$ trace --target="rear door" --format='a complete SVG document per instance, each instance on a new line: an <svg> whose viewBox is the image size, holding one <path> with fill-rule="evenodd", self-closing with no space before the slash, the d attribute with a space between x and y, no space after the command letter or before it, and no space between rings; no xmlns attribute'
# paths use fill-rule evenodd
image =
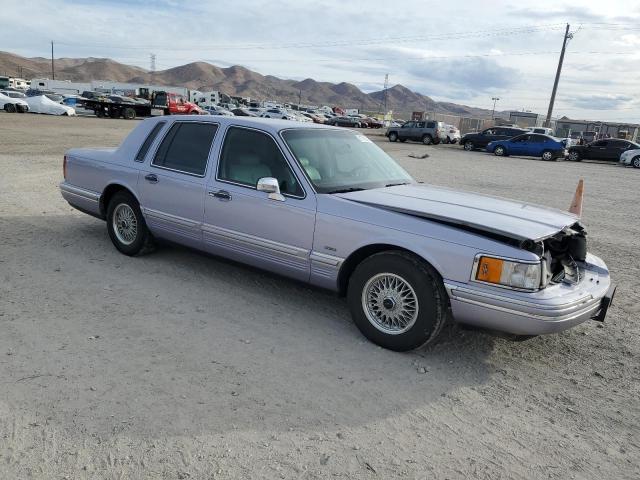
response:
<svg viewBox="0 0 640 480"><path fill-rule="evenodd" d="M606 149L606 153L605 160L614 161L619 161L621 154L628 149L631 144L629 142L622 140L608 140L608 148Z"/></svg>
<svg viewBox="0 0 640 480"><path fill-rule="evenodd" d="M138 181L141 200L141 207L148 226L154 235L181 243L185 243L194 246L200 246L204 206L205 178L207 172L211 147L218 125L212 122L198 122L185 120L170 123L152 156L144 163Z"/></svg>
<svg viewBox="0 0 640 480"><path fill-rule="evenodd" d="M551 142L549 138L543 135L537 134L529 134L528 137L527 153L525 155L537 156L541 156L543 151L548 149L552 150L557 149L557 146Z"/></svg>

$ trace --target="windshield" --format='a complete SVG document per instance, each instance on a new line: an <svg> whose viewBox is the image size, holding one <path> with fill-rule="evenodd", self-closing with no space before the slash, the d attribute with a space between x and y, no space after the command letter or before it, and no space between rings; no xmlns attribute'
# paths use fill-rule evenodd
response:
<svg viewBox="0 0 640 480"><path fill-rule="evenodd" d="M364 135L349 131L341 131L330 129L292 129L283 131L282 136L296 158L306 173L318 193L334 193L383 187L391 185L411 183L415 181L396 162Z"/></svg>

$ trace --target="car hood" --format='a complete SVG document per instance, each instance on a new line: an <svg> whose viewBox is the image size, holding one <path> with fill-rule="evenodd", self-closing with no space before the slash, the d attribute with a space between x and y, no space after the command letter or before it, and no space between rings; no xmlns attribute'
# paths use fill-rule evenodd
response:
<svg viewBox="0 0 640 480"><path fill-rule="evenodd" d="M431 185L413 184L338 194L341 198L375 207L449 224L476 231L484 232L519 241L531 240L536 241L544 239L577 222L580 218L567 212L480 194L459 191Z"/></svg>

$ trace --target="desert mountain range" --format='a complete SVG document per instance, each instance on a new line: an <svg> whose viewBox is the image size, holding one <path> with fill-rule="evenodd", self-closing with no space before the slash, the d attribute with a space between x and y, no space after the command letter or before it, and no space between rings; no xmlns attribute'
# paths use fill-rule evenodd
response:
<svg viewBox="0 0 640 480"><path fill-rule="evenodd" d="M55 60L55 79L78 81L105 80L124 82L180 86L200 90L218 90L227 94L255 98L261 100L273 99L285 102L297 102L300 96L302 103L356 108L372 112L380 111L385 91L365 93L356 86L345 82L338 83L322 82L309 78L302 80L283 79L270 75L264 75L240 66L222 68L206 62L194 62L153 73L140 67L123 64L109 58L60 58ZM481 118L490 117L492 111L448 102L438 102L429 97L412 91L402 85L397 84L387 89L387 108L394 111L394 116L407 118L412 111L426 111ZM51 60L40 57L28 58L5 52L0 52L0 74L27 78L51 78Z"/></svg>

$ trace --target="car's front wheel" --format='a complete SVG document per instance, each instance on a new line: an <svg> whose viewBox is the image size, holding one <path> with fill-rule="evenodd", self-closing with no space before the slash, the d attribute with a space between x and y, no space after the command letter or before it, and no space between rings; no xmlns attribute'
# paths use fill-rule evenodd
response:
<svg viewBox="0 0 640 480"><path fill-rule="evenodd" d="M569 152L568 157L569 160L572 161L576 162L581 161L581 157L579 152L574 150L573 150Z"/></svg>
<svg viewBox="0 0 640 480"><path fill-rule="evenodd" d="M405 351L417 348L433 341L441 331L448 317L448 308L447 295L440 277L432 267L419 258L409 253L398 251L388 251L372 255L360 263L349 280L348 291L348 302L354 322L363 334L371 341L385 348L397 351Z"/></svg>
<svg viewBox="0 0 640 480"><path fill-rule="evenodd" d="M396 142L398 140L398 136L396 132L391 132L388 137L390 142Z"/></svg>
<svg viewBox="0 0 640 480"><path fill-rule="evenodd" d="M109 203L107 211L107 226L109 235L115 247L123 254L131 256L143 253L153 248L153 239L151 234L148 229L137 200L128 192L121 191L114 194Z"/></svg>
<svg viewBox="0 0 640 480"><path fill-rule="evenodd" d="M632 159L631 164L634 168L640 168L640 156L637 156Z"/></svg>
<svg viewBox="0 0 640 480"><path fill-rule="evenodd" d="M555 159L555 157L553 152L549 150L545 150L542 154L541 158L545 161L551 161Z"/></svg>
<svg viewBox="0 0 640 480"><path fill-rule="evenodd" d="M469 151L470 151L474 150L475 146L473 142L469 140L468 140L464 142L463 146L464 150Z"/></svg>
<svg viewBox="0 0 640 480"><path fill-rule="evenodd" d="M506 154L506 149L502 146L499 145L495 147L494 151L494 155L497 156L505 156Z"/></svg>

